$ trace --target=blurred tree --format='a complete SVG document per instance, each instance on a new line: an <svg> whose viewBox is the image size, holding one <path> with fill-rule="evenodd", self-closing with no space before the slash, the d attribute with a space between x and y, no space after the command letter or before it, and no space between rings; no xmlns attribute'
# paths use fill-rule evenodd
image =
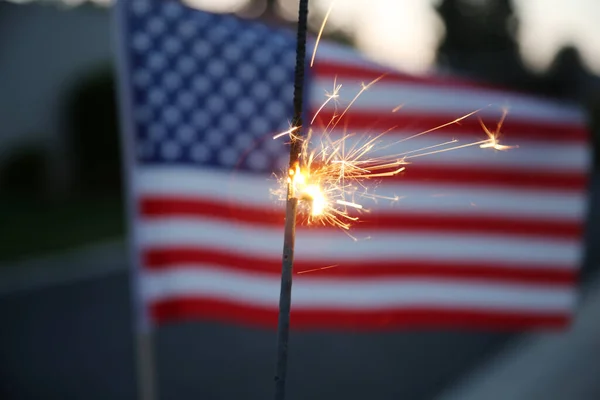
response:
<svg viewBox="0 0 600 400"><path fill-rule="evenodd" d="M67 114L67 143L72 168L74 189L78 192L114 194L121 190L121 159L114 75L110 66L94 71L77 82L68 98L66 110Z"/></svg>
<svg viewBox="0 0 600 400"><path fill-rule="evenodd" d="M277 0L249 0L246 5L238 14L247 17L251 18L255 18L261 16L264 18L270 16L275 16L277 7Z"/></svg>
<svg viewBox="0 0 600 400"><path fill-rule="evenodd" d="M592 130L594 134L596 164L598 164L600 144L600 95L600 79L587 71L583 65L579 52L575 46L566 46L559 51L547 72L539 75L526 69L521 59L515 36L519 22L514 13L511 0L442 0L437 9L446 26L446 35L438 50L438 60L440 65L448 68L453 72L479 79L552 97L569 98L587 106L592 118Z"/></svg>
<svg viewBox="0 0 600 400"><path fill-rule="evenodd" d="M249 0L247 6L238 14L251 18L255 18L259 17L265 21L280 24L282 23L289 24L290 22L283 19L279 13L279 9L278 0Z"/></svg>
<svg viewBox="0 0 600 400"><path fill-rule="evenodd" d="M550 94L561 97L584 100L587 96L586 81L591 78L591 75L586 69L583 64L579 50L574 45L569 45L562 48L556 55L546 75L547 79L547 89Z"/></svg>
<svg viewBox="0 0 600 400"><path fill-rule="evenodd" d="M590 123L589 127L591 132L594 150L595 165L600 167L600 78L591 73L585 66L579 51L575 45L566 45L556 55L550 67L543 78L544 84L542 91L546 95L575 101L586 107L590 119Z"/></svg>
<svg viewBox="0 0 600 400"><path fill-rule="evenodd" d="M47 173L49 162L47 153L43 147L38 145L24 145L12 151L0 167L0 190L3 195L32 198L37 200L45 195L47 191L48 179Z"/></svg>
<svg viewBox="0 0 600 400"><path fill-rule="evenodd" d="M589 96L588 108L590 115L590 127L592 135L594 164L597 171L600 169L600 90L597 90Z"/></svg>
<svg viewBox="0 0 600 400"><path fill-rule="evenodd" d="M239 14L254 18L259 17L264 21L269 23L291 27L295 26L295 19L289 20L283 17L282 7L281 4L282 0L249 0L248 5ZM326 29L323 34L323 37L335 42L353 46L354 42L352 32L348 32L337 29ZM309 29L312 33L316 34L320 28L325 15L325 10L311 5L309 15Z"/></svg>
<svg viewBox="0 0 600 400"><path fill-rule="evenodd" d="M443 0L437 9L445 24L446 34L438 50L438 60L440 64L455 72L464 74L479 79L507 85L519 85L529 78L520 57L518 45L515 39L515 34L518 28L518 23L510 0Z"/></svg>

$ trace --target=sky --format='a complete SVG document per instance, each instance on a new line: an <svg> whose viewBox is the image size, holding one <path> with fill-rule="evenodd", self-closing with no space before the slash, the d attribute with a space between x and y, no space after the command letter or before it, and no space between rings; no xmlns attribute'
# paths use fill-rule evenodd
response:
<svg viewBox="0 0 600 400"><path fill-rule="evenodd" d="M442 22L432 6L440 0L334 0L334 5L328 24L349 27L357 33L358 47L371 57L383 62L413 71L422 71L432 68L436 49L443 35L444 29ZM515 9L520 18L521 26L518 36L524 61L534 70L543 70L551 63L557 51L563 46L573 43L577 45L587 67L600 75L600 25L597 20L600 15L600 0L514 0ZM184 0L204 8L225 9L242 5L246 0ZM328 8L332 0L311 0L312 5L324 11ZM280 0L283 8L294 12L298 0Z"/></svg>
<svg viewBox="0 0 600 400"><path fill-rule="evenodd" d="M436 49L443 36L444 25L432 6L440 0L310 0L311 5L324 11L334 2L328 25L348 28L356 32L357 46L369 56L381 62L413 72L421 72L432 68ZM596 74L600 74L600 24L596 22L600 16L600 0L512 0L520 19L520 30L518 34L522 55L527 65L538 71L544 70L552 61L557 51L564 45L575 44L579 49L585 65ZM203 9L218 11L228 11L238 9L248 0L182 0ZM295 15L298 0L279 0L282 9L287 11L291 18ZM112 0L54 0L75 5L88 1L104 4ZM23 3L35 0L8 0Z"/></svg>
<svg viewBox="0 0 600 400"><path fill-rule="evenodd" d="M600 14L600 0L519 0L515 2L515 6L521 17L521 22L523 29L519 36L520 45L524 56L533 65L539 68L549 65L558 47L572 43L577 45L587 66L596 73L600 75L600 25L598 21Z"/></svg>

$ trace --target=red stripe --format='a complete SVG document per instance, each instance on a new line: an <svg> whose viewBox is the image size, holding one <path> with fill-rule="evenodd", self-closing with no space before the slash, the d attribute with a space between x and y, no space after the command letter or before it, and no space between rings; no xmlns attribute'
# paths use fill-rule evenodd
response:
<svg viewBox="0 0 600 400"><path fill-rule="evenodd" d="M439 113L434 114L393 112L361 111L350 109L338 123L340 129L344 128L351 132L356 131L366 131L376 134L392 129L387 135L394 135L399 138L406 137L441 126L461 117L461 115L451 114L443 115ZM517 120L509 116L502 125L500 139L501 143L510 145L519 144L519 141L533 141L568 143L587 143L589 139L589 132L584 126L567 123L549 122L538 122L527 120ZM433 131L431 134L448 136L473 142L488 139L476 115L474 115L458 122ZM319 126L325 126L337 115L334 110L327 109L320 112L315 123ZM495 130L498 119L483 117L483 122L491 130ZM397 133L400 129L403 133L402 137Z"/></svg>
<svg viewBox="0 0 600 400"><path fill-rule="evenodd" d="M373 262L369 264L364 261L344 262L338 263L334 260L323 260L319 262L302 260L301 253L295 261L294 269L301 280L305 277L315 277L327 279L358 279L362 281L371 278L419 278L443 280L478 281L567 286L575 284L578 274L572 270L549 269L541 265L528 265L525 269L521 266L496 263L476 264L411 260L389 260ZM166 249L148 249L143 254L143 265L150 270L166 270L176 268L182 265L201 268L201 264L208 264L249 273L267 274L276 277L280 275L281 263L279 259L248 256L229 251L202 248L172 247Z"/></svg>
<svg viewBox="0 0 600 400"><path fill-rule="evenodd" d="M378 78L383 74L387 74L378 82L382 84L387 83L409 83L435 87L458 88L484 90L492 90L496 92L507 93L513 93L499 86L495 86L485 83L481 83L448 76L419 76L404 74L394 70L376 64L369 66L355 65L333 61L327 60L321 62L316 61L311 70L313 74L322 77L341 78L361 80L367 83Z"/></svg>
<svg viewBox="0 0 600 400"><path fill-rule="evenodd" d="M430 308L414 306L409 309L360 311L324 310L302 310L291 308L291 326L295 329L350 330L367 331L408 327L415 329L420 328L472 328L510 331L526 329L562 329L568 326L570 319L569 315L562 313L549 314L487 310L451 309ZM205 319L230 323L239 323L251 326L274 329L277 325L277 310L244 305L231 302L195 297L191 298L180 298L153 303L150 307L152 321L159 324L175 321Z"/></svg>
<svg viewBox="0 0 600 400"><path fill-rule="evenodd" d="M546 190L563 190L582 191L586 189L587 183L587 176L582 173L551 171L539 171L528 169L515 170L478 168L473 166L446 166L418 165L414 164L407 167L405 171L392 177L384 178L387 180L400 180L404 182L409 182L443 184L465 184L492 187L500 186L510 188L522 188Z"/></svg>
<svg viewBox="0 0 600 400"><path fill-rule="evenodd" d="M464 214L459 216L442 214L438 215L399 211L392 213L377 213L363 214L358 222L353 225L353 231L382 230L407 231L412 233L423 232L473 233L504 234L531 236L539 236L562 239L581 239L583 227L581 223L568 221L536 220L519 217L512 218L489 216L481 216ZM235 222L254 225L279 227L283 226L284 220L283 210L268 209L215 202L210 200L163 197L145 197L140 202L140 213L147 218L184 217L195 218L226 219ZM326 227L317 224L308 229L338 229L331 227ZM305 223L307 219L300 216L299 223Z"/></svg>
<svg viewBox="0 0 600 400"><path fill-rule="evenodd" d="M368 66L356 65L328 60L320 61L317 60L311 70L313 74L320 77L343 78L360 80L367 83L379 78L382 74L386 74L377 84L394 83L408 83L439 88L466 89L474 89L478 92L486 91L499 94L514 95L539 100L543 100L529 92L513 88L509 90L505 87L472 79L468 80L453 76L419 76L404 74L392 69L375 64Z"/></svg>

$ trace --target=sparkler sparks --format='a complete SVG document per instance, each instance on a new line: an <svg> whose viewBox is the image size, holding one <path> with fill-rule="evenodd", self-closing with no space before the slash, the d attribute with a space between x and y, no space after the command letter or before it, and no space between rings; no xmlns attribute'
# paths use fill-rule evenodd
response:
<svg viewBox="0 0 600 400"><path fill-rule="evenodd" d="M482 128L489 138L487 142L480 145L480 148L492 148L496 150L501 150L499 151L507 150L513 148L518 148L518 146L508 146L499 144L498 140L501 133L500 131L505 118L509 110L503 109L503 114L500 120L497 125L496 130L492 132L487 128L481 119L479 119Z"/></svg>
<svg viewBox="0 0 600 400"><path fill-rule="evenodd" d="M327 22L330 14L335 4L335 1L332 1L326 13L319 31L317 37L311 59L310 65L311 67L313 66L317 51L320 40Z"/></svg>
<svg viewBox="0 0 600 400"><path fill-rule="evenodd" d="M342 85L334 78L332 92L325 92L325 100L311 118L306 138L299 137L294 134L302 127L292 126L287 130L273 136L273 140L285 137L302 142L301 151L297 163L278 179L279 186L270 192L280 200L287 201L289 197L298 199L300 213L306 216L308 224L317 223L339 227L348 232L352 223L358 220L357 214L367 211L362 203L364 199L398 201L400 196L387 197L374 194L364 181L394 176L404 171L410 159L475 146L485 149L506 150L518 147L499 144L502 126L508 110L503 109L503 114L494 131L487 128L480 118L479 122L488 139L467 143L461 143L455 139L413 150L382 156L377 156L381 151L410 140L460 122L465 119L481 111L481 109L476 110L443 124L388 144L382 144L380 140L383 136L398 127L393 127L373 137L357 141L349 145L354 134L344 134L341 138L334 140L331 134L358 98L367 90L387 75L383 74L367 84L362 83L359 91L341 113L337 113L339 94ZM324 129L320 130L317 143L313 143L313 123L321 112L331 101L334 105L335 112ZM331 1L317 36L310 63L313 66L320 40L329 16L333 9L335 1ZM401 104L391 109L392 114L400 111L405 104Z"/></svg>
<svg viewBox="0 0 600 400"><path fill-rule="evenodd" d="M335 268L339 266L338 264L334 264L334 265L327 266L319 268L316 268L308 270L300 271L296 273L298 274L303 274L308 273L325 270L328 269Z"/></svg>
<svg viewBox="0 0 600 400"><path fill-rule="evenodd" d="M498 139L507 111L504 111L495 131L490 130L479 120L488 139L462 144L455 139L417 149L382 156L374 155L381 151L412 139L457 123L482 110L476 110L446 123L388 144L382 144L381 138L396 127L371 137L356 138L354 134L347 133L335 140L332 136L333 131L361 94L384 77L382 75L368 84L363 83L358 93L340 114L336 113L315 139L313 127L308 129L306 138L302 139L302 146L298 163L285 174L278 178L279 186L271 191L279 200L286 201L288 196L298 198L300 214L304 215L308 224L320 224L338 227L347 232L358 219L361 212L367 211L363 204L365 200L385 199L391 201L397 201L399 197L380 196L370 191L366 181L394 176L404 171L410 159L475 146L500 150L506 150L517 146L500 145ZM340 87L334 79L333 91L326 94L326 100L317 110L311 121L311 125L319 113L331 101L338 101ZM274 136L273 138L292 137L299 127L293 127ZM391 112L398 111L398 107Z"/></svg>
<svg viewBox="0 0 600 400"><path fill-rule="evenodd" d="M350 210L362 211L364 207L358 202L359 198L373 198L377 196L369 193L363 181L369 179L386 177L395 175L403 171L404 160L385 157L369 157L368 153L374 149L377 140L381 135L372 138L363 143L358 143L346 149L346 140L353 135L346 135L339 139L333 141L329 135L324 135L317 146L311 148L312 128L303 144L299 163L293 168L289 170L286 177L280 179L280 187L272 192L283 200L288 192L287 187L291 188L289 194L301 200L300 210L308 216L308 224L318 222L323 224L336 226L345 230L349 229L352 222L356 221L358 217L351 215Z"/></svg>

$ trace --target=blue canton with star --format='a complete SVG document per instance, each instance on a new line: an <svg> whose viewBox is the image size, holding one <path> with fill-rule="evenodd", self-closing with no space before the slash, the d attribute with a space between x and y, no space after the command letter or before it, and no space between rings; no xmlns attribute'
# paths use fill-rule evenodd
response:
<svg viewBox="0 0 600 400"><path fill-rule="evenodd" d="M284 140L272 140L275 133L288 129L293 110L293 83L295 60L295 38L291 33L240 19L230 15L211 14L187 7L177 1L153 0L133 0L128 5L126 13L127 46L131 76L135 133L135 150L137 162L144 165L194 165L205 167L246 170L253 172L271 172L287 164L288 150Z"/></svg>

